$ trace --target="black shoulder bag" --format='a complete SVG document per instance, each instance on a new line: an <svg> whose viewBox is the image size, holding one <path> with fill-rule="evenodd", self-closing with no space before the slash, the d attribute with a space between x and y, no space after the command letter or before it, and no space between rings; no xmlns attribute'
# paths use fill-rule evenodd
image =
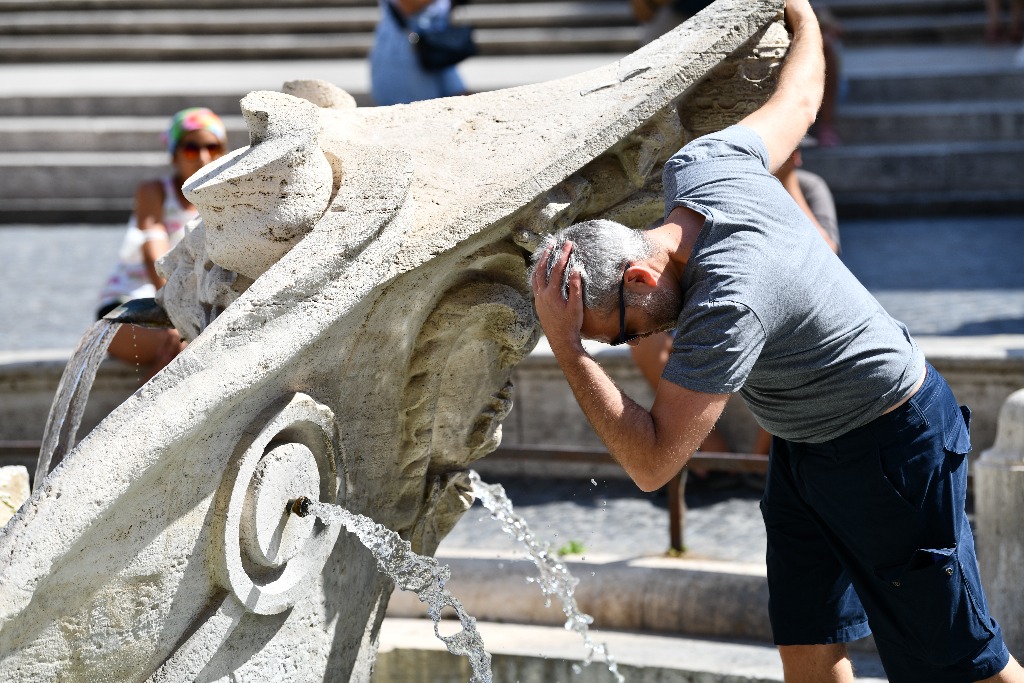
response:
<svg viewBox="0 0 1024 683"><path fill-rule="evenodd" d="M406 17L392 4L391 0L385 0L385 4L398 25L408 33L409 41L413 46L422 67L429 71L438 71L457 64L465 59L478 53L478 49L473 37L473 27L462 25L448 25L444 30L416 31L410 29Z"/></svg>

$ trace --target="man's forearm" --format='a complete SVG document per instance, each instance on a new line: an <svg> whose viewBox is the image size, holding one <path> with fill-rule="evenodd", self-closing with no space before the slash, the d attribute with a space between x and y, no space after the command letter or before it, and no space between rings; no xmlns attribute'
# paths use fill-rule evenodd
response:
<svg viewBox="0 0 1024 683"><path fill-rule="evenodd" d="M807 5L806 10L787 12L787 19L793 32L791 43L781 69L775 92L771 98L785 99L795 104L793 108L802 112L809 117L803 129L807 128L813 120L822 102L825 81L823 44L816 17ZM789 2L791 8L799 3ZM793 125L801 125L805 122L801 121Z"/></svg>
<svg viewBox="0 0 1024 683"><path fill-rule="evenodd" d="M553 350L567 380L584 414L613 457L640 488L647 490L655 489L686 463L686 458L671 457L670 448L658 441L655 423L650 413L620 390L602 367L581 346L567 345L563 348Z"/></svg>

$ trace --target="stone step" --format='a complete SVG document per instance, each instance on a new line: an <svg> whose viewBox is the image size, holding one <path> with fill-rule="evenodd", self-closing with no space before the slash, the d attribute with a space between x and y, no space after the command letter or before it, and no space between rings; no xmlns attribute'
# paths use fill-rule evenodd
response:
<svg viewBox="0 0 1024 683"><path fill-rule="evenodd" d="M8 65L0 69L0 117L101 117L148 116L165 118L175 111L188 106L207 106L223 115L239 114L239 101L247 92L264 89L279 90L286 81L298 79L321 79L337 85L352 95L360 106L371 105L368 65L363 59L326 60L268 60L213 62L182 61ZM486 91L565 77L607 65L626 53L621 54L499 57L474 57L460 65L460 73L471 91Z"/></svg>
<svg viewBox="0 0 1024 683"><path fill-rule="evenodd" d="M959 64L954 62L945 67L926 70L851 72L847 75L848 89L845 103L864 105L894 105L918 102L961 102L1024 101L1024 81L1021 70L1011 64Z"/></svg>
<svg viewBox="0 0 1024 683"><path fill-rule="evenodd" d="M342 7L363 6L372 7L376 5L376 0L0 0L0 13L32 11L85 11L128 10L145 11L157 9L171 9L189 11L207 8L257 8L274 7L289 8L312 7ZM492 2L495 0L476 0L480 2ZM534 0L518 0L527 3Z"/></svg>
<svg viewBox="0 0 1024 683"><path fill-rule="evenodd" d="M368 54L378 14L375 6L353 5L318 7L219 9L110 9L0 12L0 62L50 62L66 60L116 61L193 60L210 59L359 58ZM482 54L562 54L576 52L631 51L638 46L641 33L624 1L604 0L597 2L495 2L458 8L456 16L476 26ZM851 45L874 45L902 42L979 42L986 18L980 10L909 15L855 16L844 19L844 40Z"/></svg>
<svg viewBox="0 0 1024 683"><path fill-rule="evenodd" d="M188 11L207 9L266 8L292 8L377 7L377 0L0 0L0 13L34 11L86 11L131 10L141 11L170 9ZM550 0L472 0L474 5L493 4L543 4ZM903 3L908 0L896 0Z"/></svg>
<svg viewBox="0 0 1024 683"><path fill-rule="evenodd" d="M4 180L0 187L0 200L29 200L40 201L65 199L88 200L129 196L139 179L157 175L168 170L167 152L150 152L22 152L0 153L0 175Z"/></svg>
<svg viewBox="0 0 1024 683"><path fill-rule="evenodd" d="M871 220L936 218L956 217L966 219L980 217L1013 217L1024 215L1024 191L1000 191L996 192L980 191L937 190L914 192L839 192L833 195L841 221L858 219Z"/></svg>
<svg viewBox="0 0 1024 683"><path fill-rule="evenodd" d="M0 70L0 116L165 116L170 112L200 103L222 113L236 112L239 99L250 90L263 88L278 89L285 80L297 78L323 78L350 92L362 106L369 104L367 64L362 59L326 60L279 60L229 61L209 63L176 61L105 64L88 63L11 65ZM844 61L848 86L844 106L860 106L966 102L973 108L978 103L1024 102L1024 79L1019 68L1013 65L1014 49L1006 48L991 49L949 46L911 47L847 49ZM617 54L493 57L473 57L459 67L470 89L487 90L557 77L605 65L626 52Z"/></svg>
<svg viewBox="0 0 1024 683"><path fill-rule="evenodd" d="M16 36L101 35L197 35L339 33L373 32L380 16L375 3L367 6L332 7L196 9L185 12L178 10L120 10L0 13L0 35ZM456 8L454 15L457 21L467 22L479 28L566 27L615 25L628 26L635 23L628 4L609 0L592 2L496 3Z"/></svg>
<svg viewBox="0 0 1024 683"><path fill-rule="evenodd" d="M52 152L56 151L77 152L159 152L165 149L159 138L167 126L168 116L136 117L74 117L47 116L43 117L0 117L0 149L10 152ZM232 149L247 145L249 138L242 116L221 116L228 131L229 145Z"/></svg>
<svg viewBox="0 0 1024 683"><path fill-rule="evenodd" d="M1004 191L1013 192L1024 190L1024 141L1000 142L947 142L890 145L859 145L807 150L804 155L805 166L826 178L833 193L856 192L910 192L953 191L986 192Z"/></svg>
<svg viewBox="0 0 1024 683"><path fill-rule="evenodd" d="M357 7L319 7L280 9L272 8L196 9L185 11L171 9L77 11L0 13L0 35L11 36L112 35L140 35L163 34L171 35L266 34L342 32L373 32L380 14L374 6Z"/></svg>
<svg viewBox="0 0 1024 683"><path fill-rule="evenodd" d="M814 4L816 8L827 8L838 18L842 20L855 17L884 16L929 15L985 10L984 0L817 0Z"/></svg>
<svg viewBox="0 0 1024 683"><path fill-rule="evenodd" d="M24 117L73 121L75 117L148 117L161 118L166 122L170 115L181 109L192 106L207 106L222 115L239 111L239 102L247 92L234 92L194 94L162 93L67 95L58 94L16 95L0 98L0 122L7 118ZM369 104L367 93L360 93L363 99L361 105ZM275 81L277 89L282 84Z"/></svg>
<svg viewBox="0 0 1024 683"><path fill-rule="evenodd" d="M134 35L8 36L0 44L0 62L17 63L36 62L118 61L305 59L330 59L365 58L373 43L372 33L360 33L331 33L203 36L193 35L151 35L142 40ZM475 31L481 55L521 55L632 52L640 45L641 28L636 26L575 28L488 28Z"/></svg>
<svg viewBox="0 0 1024 683"><path fill-rule="evenodd" d="M986 20L984 11L970 11L944 14L926 15L854 17L842 20L843 40L845 44L853 46L876 45L900 43L942 43L961 44L965 42L982 42Z"/></svg>
<svg viewBox="0 0 1024 683"><path fill-rule="evenodd" d="M1024 139L1024 101L980 101L845 105L839 111L838 126L844 145L894 143L918 143L951 140L963 142L974 141L1011 141Z"/></svg>
<svg viewBox="0 0 1024 683"><path fill-rule="evenodd" d="M936 215L941 213L997 215L1019 212L1024 205L1024 176L1020 173L1024 142L1000 143L938 143L911 145L862 145L806 151L805 167L822 175L829 183L843 217ZM167 154L163 152L107 152L16 152L0 154L0 222L92 222L123 219L130 210L131 191L140 178L155 176L167 170Z"/></svg>
<svg viewBox="0 0 1024 683"><path fill-rule="evenodd" d="M941 142L895 145L852 145L827 149L809 149L804 152L805 166L825 177L834 193L855 192L1001 191L1013 192L1024 189L1024 176L1021 172L1024 155L1024 141L1007 142ZM41 199L59 194L71 198L119 196L139 178L160 172L167 164L166 151L45 152L0 152L0 176L5 179L0 188L0 199L24 198Z"/></svg>
<svg viewBox="0 0 1024 683"><path fill-rule="evenodd" d="M1024 211L1024 177L1021 160L1024 156L1024 141L957 142L942 142L890 145L869 144L807 150L804 155L805 167L823 176L832 190L840 214L845 218L870 218L955 215L1013 215Z"/></svg>
<svg viewBox="0 0 1024 683"><path fill-rule="evenodd" d="M646 632L610 631L595 623L591 632L594 641L607 647L625 680L664 683L736 683L741 681L763 683L783 683L782 667L776 648L768 644L736 640L692 638ZM496 681L606 683L615 680L600 656L586 664L587 649L578 634L562 626L521 625L480 619L476 625L492 661ZM380 641L373 677L374 683L432 683L468 680L471 670L467 659L449 653L434 633L432 621L425 618L401 618L387 617L381 626ZM851 657L857 670L859 683L883 683L887 680L876 655L854 651ZM458 632L457 622L441 621L440 632L446 636Z"/></svg>
<svg viewBox="0 0 1024 683"><path fill-rule="evenodd" d="M1024 101L966 102L848 105L841 108L838 126L846 146L940 142L945 141L971 142L1010 142L1024 139ZM162 149L159 139L168 118L162 114L157 116L0 116L0 149L10 152L55 151L81 152L130 151L158 151ZM230 146L235 148L248 144L248 135L241 116L222 116L228 129ZM232 98L220 108L212 107L219 111L237 110L238 98Z"/></svg>

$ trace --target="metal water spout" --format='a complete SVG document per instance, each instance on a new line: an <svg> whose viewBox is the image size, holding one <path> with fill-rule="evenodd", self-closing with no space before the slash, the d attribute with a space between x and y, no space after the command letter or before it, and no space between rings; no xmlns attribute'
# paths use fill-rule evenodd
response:
<svg viewBox="0 0 1024 683"><path fill-rule="evenodd" d="M119 306L103 316L104 320L150 328L170 328L175 327L167 313L153 298L141 298L131 300Z"/></svg>

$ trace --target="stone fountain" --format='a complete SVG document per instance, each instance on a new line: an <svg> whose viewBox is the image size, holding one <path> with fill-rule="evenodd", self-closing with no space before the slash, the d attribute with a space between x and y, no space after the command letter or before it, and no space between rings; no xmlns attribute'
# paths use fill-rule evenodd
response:
<svg viewBox="0 0 1024 683"><path fill-rule="evenodd" d="M251 92L241 103L252 143L189 178L184 191L201 210L202 220L161 265L169 281L157 299L190 344L187 349L90 432L37 489L0 534L0 678L6 681L254 681L369 680L391 584L363 546L337 526L286 514L288 504L300 496L342 505L399 533L419 553L430 554L471 503L467 466L495 449L512 397L511 372L539 337L524 272L528 256L543 235L575 221L604 216L642 227L661 217L661 165L688 139L736 121L765 99L788 42L779 0L721 0L687 24L615 64L562 80L506 90L385 108L356 108L347 94L323 82L290 82L279 92Z"/></svg>

